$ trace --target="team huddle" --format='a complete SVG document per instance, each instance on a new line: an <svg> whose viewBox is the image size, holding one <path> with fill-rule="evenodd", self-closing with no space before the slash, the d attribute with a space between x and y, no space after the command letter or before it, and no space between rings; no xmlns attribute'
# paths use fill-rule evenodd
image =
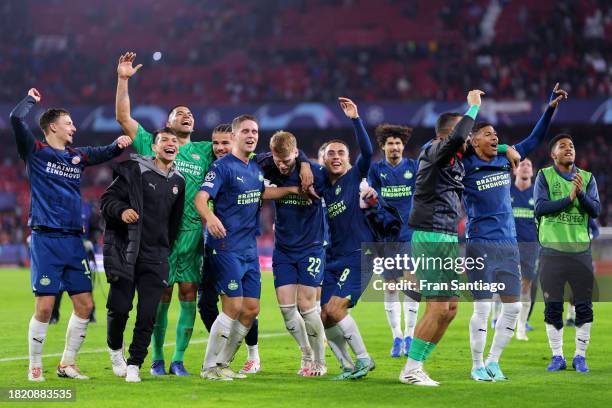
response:
<svg viewBox="0 0 612 408"><path fill-rule="evenodd" d="M24 119L42 96L34 87L10 114L20 157L25 161L31 185L31 281L36 307L29 324L29 380L43 382L42 351L56 294L67 290L75 307L67 327L65 348L56 373L61 377L88 379L76 365L76 356L84 340L93 303L90 271L82 242L80 182L85 167L109 161L132 145L136 152L126 161L113 164L113 181L101 197L101 212L106 224L103 251L105 273L110 286L107 302L107 340L113 373L129 382L141 382L140 369L152 345L151 375L189 376L184 360L198 312L209 333L200 375L203 379L227 381L242 379L261 370L258 343L261 277L256 238L259 234L259 214L263 200L272 200L275 210L272 268L278 304L287 330L299 346L298 376L327 376L326 342L342 367L333 380L360 379L376 368L350 310L357 305L373 273L367 266L372 254L361 249L364 243L396 244L413 257L459 258L458 229L462 206L467 216L465 257L487 259L482 268L467 268L468 282L500 283L501 308L488 354L484 356L493 297L491 290L472 290L473 312L468 329L473 364L470 377L477 381L505 381L499 360L510 339L527 340L525 330L537 268L545 300L546 329L553 356L548 371L564 370L567 364L563 355L563 304L565 283L571 287L576 313L576 351L571 365L579 372L589 371L585 357L593 319L592 294L594 285L588 220L598 217L600 206L595 177L574 165L575 153L571 135L559 134L548 142L554 165L540 170L532 187L533 170L527 156L545 142L556 107L568 94L556 85L544 113L529 136L514 146L500 144L494 125L476 121L483 91L468 92L466 113L441 113L435 125L435 137L422 146L416 160L402 156L412 133L409 127L385 124L376 127L376 141L385 157L373 164L374 150L356 104L348 98L339 98L340 107L354 129L359 155L352 166L347 142L333 138L320 147L318 161L312 161L299 149L294 134L280 130L272 135L268 152L255 154L260 130L255 116L244 114L214 129L211 141L191 141L195 120L189 108L182 104L170 110L165 128L148 133L131 115L128 82L142 66L134 66L135 53L121 55L117 69L116 117L125 134L108 146L71 148L76 129L67 110L46 109L39 122L46 141L37 141ZM399 291L384 289L384 307L392 334L391 358L408 357L398 379L405 385L439 386L422 368L456 315L460 293L447 285L458 277L450 268L416 268L416 280L429 283L422 289L403 291L404 332L401 328L402 304ZM176 347L167 367L163 351L170 304L176 283L180 314L176 326ZM125 358L124 333L136 292L138 297L134 333ZM248 359L237 372L229 367L244 340L247 345ZM412 273L399 268L383 273L384 282L397 284ZM417 322L420 301L427 303L421 319Z"/></svg>

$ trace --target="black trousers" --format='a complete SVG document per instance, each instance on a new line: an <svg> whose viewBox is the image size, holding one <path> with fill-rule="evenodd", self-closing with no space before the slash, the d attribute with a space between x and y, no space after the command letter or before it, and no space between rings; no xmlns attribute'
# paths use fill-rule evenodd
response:
<svg viewBox="0 0 612 408"><path fill-rule="evenodd" d="M545 322L559 329L563 326L563 309L565 298L565 285L569 285L576 309L576 326L593 321L593 309L592 304L594 281L594 276L591 252L572 254L568 253L542 254L540 258L540 281L545 303Z"/></svg>
<svg viewBox="0 0 612 408"><path fill-rule="evenodd" d="M132 309L134 296L137 291L138 297L136 320L133 333L132 342L129 347L129 357L127 361L128 365L142 365L147 354L147 349L150 343L154 325L157 308L166 285L164 281L168 280L168 263L157 264L140 262L136 264L134 281L122 278L115 282L111 283L107 303L107 344L113 351L123 347L123 337L129 313Z"/></svg>
<svg viewBox="0 0 612 408"><path fill-rule="evenodd" d="M198 289L198 301L197 303L198 309L201 319L209 333L214 322L219 314L218 306L217 304L219 299L216 287L216 281L214 276L206 261L206 256L203 263L201 278L201 283ZM245 343L249 346L253 346L258 344L258 319L255 319L251 328L245 338Z"/></svg>

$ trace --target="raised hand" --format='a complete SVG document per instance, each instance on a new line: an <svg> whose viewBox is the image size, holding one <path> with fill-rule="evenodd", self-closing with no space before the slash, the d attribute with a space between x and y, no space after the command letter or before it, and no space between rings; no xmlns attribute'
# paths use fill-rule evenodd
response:
<svg viewBox="0 0 612 408"><path fill-rule="evenodd" d="M42 97L39 91L35 88L32 88L28 91L28 95L34 98L37 104L38 103L40 102Z"/></svg>
<svg viewBox="0 0 612 408"><path fill-rule="evenodd" d="M354 119L359 117L357 106L353 101L347 98L343 97L339 97L338 99L341 107L347 117L351 119Z"/></svg>
<svg viewBox="0 0 612 408"><path fill-rule="evenodd" d="M486 94L482 91L480 90L470 90L467 96L467 101L470 106L477 105L475 106L480 106L481 104L481 95L482 95Z"/></svg>
<svg viewBox="0 0 612 408"><path fill-rule="evenodd" d="M127 79L134 75L142 66L142 64L138 64L135 68L132 63L134 62L136 57L136 53L132 52L128 52L122 55L121 55L118 62L117 71L118 76L122 79Z"/></svg>
<svg viewBox="0 0 612 408"><path fill-rule="evenodd" d="M130 208L131 209L127 209L122 212L121 217L122 221L128 224L134 223L138 221L139 217L138 213L132 209Z"/></svg>
<svg viewBox="0 0 612 408"><path fill-rule="evenodd" d="M556 83L554 88L553 90L553 94L557 96L549 102L549 106L553 108L556 108L559 102L563 99L567 99L568 97L568 93L564 90L559 88L559 83Z"/></svg>
<svg viewBox="0 0 612 408"><path fill-rule="evenodd" d="M132 144L132 140L129 136L123 135L121 136L119 136L116 140L117 144L120 149L124 149L131 145Z"/></svg>

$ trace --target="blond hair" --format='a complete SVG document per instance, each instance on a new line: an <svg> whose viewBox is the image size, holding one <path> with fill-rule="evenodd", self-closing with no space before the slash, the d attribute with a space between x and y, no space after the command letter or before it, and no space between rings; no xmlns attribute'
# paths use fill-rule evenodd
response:
<svg viewBox="0 0 612 408"><path fill-rule="evenodd" d="M292 133L281 130L273 134L270 141L270 148L272 152L280 156L286 156L294 152L297 148L297 142L295 137Z"/></svg>

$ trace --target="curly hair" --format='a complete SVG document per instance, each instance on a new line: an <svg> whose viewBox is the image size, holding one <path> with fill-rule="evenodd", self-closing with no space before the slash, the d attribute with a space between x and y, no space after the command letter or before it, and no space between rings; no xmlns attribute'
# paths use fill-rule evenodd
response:
<svg viewBox="0 0 612 408"><path fill-rule="evenodd" d="M387 139L390 137L400 138L405 147L412 135L412 128L404 126L399 125L385 124L381 124L376 127L375 131L375 135L377 143L381 149L385 144Z"/></svg>

